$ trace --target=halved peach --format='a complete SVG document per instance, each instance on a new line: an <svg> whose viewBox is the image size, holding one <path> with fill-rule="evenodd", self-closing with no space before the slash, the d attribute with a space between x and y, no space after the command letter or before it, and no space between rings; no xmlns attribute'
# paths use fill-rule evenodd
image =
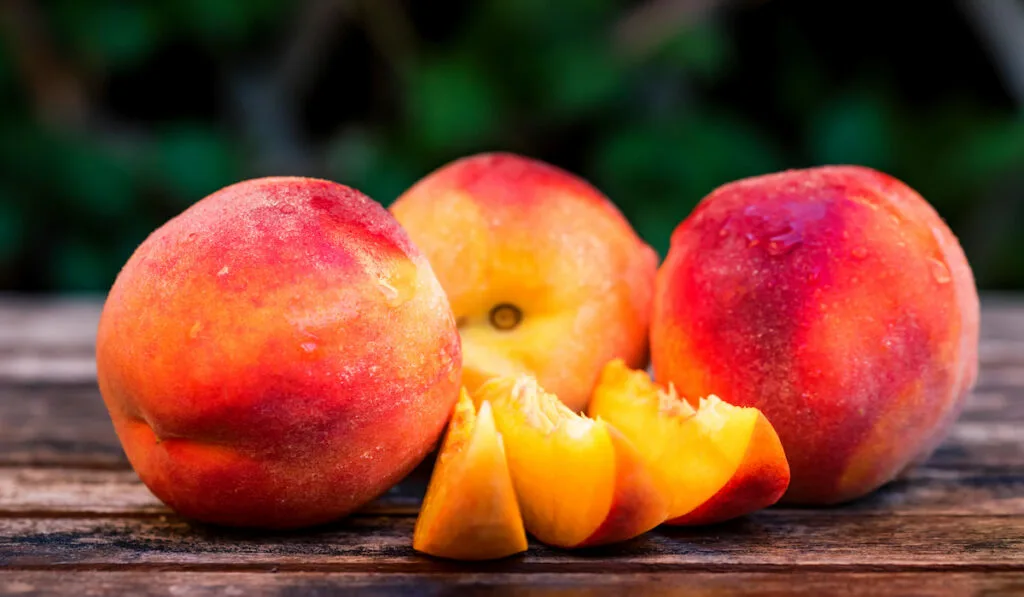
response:
<svg viewBox="0 0 1024 597"><path fill-rule="evenodd" d="M773 427L758 409L734 407L715 396L700 399L697 409L676 395L672 385L666 391L653 382L645 372L630 370L622 360L612 360L603 369L588 409L589 415L606 420L622 432L636 447L669 500L666 524L689 525L709 524L741 516L773 504L782 496L789 484L790 470L782 445Z"/></svg>
<svg viewBox="0 0 1024 597"><path fill-rule="evenodd" d="M496 424L505 441L509 467L527 530L540 541L557 547L574 548L612 543L636 537L661 523L666 517L666 500L638 452L629 441L604 421L591 419L570 410L554 394L546 393L532 376L497 377L483 384L473 395L478 403L489 402L493 405Z"/></svg>
<svg viewBox="0 0 1024 597"><path fill-rule="evenodd" d="M435 556L461 560L481 560L501 558L526 551L527 541L501 438L496 428L490 403L482 403L478 413L467 391L463 388L450 420L447 433L438 457L414 531L413 546L416 550Z"/></svg>

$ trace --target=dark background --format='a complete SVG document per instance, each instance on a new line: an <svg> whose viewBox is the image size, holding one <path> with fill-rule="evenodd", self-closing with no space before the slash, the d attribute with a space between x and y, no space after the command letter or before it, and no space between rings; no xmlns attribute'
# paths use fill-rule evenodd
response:
<svg viewBox="0 0 1024 597"><path fill-rule="evenodd" d="M960 236L983 289L1024 288L1024 87L1024 3L1019 0L902 1L542 0L183 0L156 2L3 0L0 14L0 290L104 292L136 245L154 228L198 199L236 180L273 173L322 176L352 185L387 205L418 178L455 157L498 148L541 158L583 175L609 195L651 244L664 254L671 231L711 189L732 179L786 168L831 163L871 165L903 179L930 200Z"/></svg>

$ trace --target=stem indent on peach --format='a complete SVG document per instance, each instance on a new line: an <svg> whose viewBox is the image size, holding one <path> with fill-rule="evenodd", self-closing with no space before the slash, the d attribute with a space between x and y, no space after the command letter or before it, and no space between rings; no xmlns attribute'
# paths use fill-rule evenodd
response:
<svg viewBox="0 0 1024 597"><path fill-rule="evenodd" d="M674 388L662 389L653 382L645 372L630 370L621 360L613 360L603 370L589 407L590 415L607 420L633 442L669 500L668 524L705 524L739 516L775 503L788 486L789 468L780 441L769 423L757 409L734 407L715 396L700 399L698 409L676 395Z"/></svg>
<svg viewBox="0 0 1024 597"><path fill-rule="evenodd" d="M435 556L461 560L481 560L502 558L527 550L526 535L507 463L502 439L496 428L490 403L484 402L477 413L467 392L463 389L455 408L415 527L413 549Z"/></svg>
<svg viewBox="0 0 1024 597"><path fill-rule="evenodd" d="M555 396L544 391L531 376L494 378L479 388L473 398L478 402L489 401L494 405L495 421L506 442L509 466L527 530L541 541L554 546L569 548L618 542L640 535L663 521L666 513L664 499L634 448L605 423L574 413Z"/></svg>

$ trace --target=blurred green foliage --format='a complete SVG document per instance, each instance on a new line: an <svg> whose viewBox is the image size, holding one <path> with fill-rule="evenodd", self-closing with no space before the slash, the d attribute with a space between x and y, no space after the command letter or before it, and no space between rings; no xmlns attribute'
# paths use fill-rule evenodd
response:
<svg viewBox="0 0 1024 597"><path fill-rule="evenodd" d="M237 0L130 3L113 0L59 0L37 8L35 38L10 34L0 53L0 288L42 291L104 291L132 250L151 230L207 193L242 178L268 174L311 174L345 182L388 204L419 177L449 160L474 151L505 149L545 159L582 174L610 196L650 243L664 254L671 231L707 192L726 181L781 169L829 163L858 163L883 169L907 181L932 202L961 236L983 287L1024 288L1024 238L1011 223L1024 215L1024 118L997 86L987 88L947 81L941 94L910 93L901 71L888 65L888 48L862 47L840 75L800 3L740 3L726 18L681 20L667 32L624 38L616 33L641 2L622 0L487 0L441 4L375 0L353 1L326 15L338 22L316 31L317 13L327 2L292 3L274 0ZM75 108L47 108L46 75L71 77L85 101L83 115L66 115ZM985 57L970 47L939 76L954 79ZM952 12L943 26L965 29ZM28 58L42 51L50 63Z"/></svg>

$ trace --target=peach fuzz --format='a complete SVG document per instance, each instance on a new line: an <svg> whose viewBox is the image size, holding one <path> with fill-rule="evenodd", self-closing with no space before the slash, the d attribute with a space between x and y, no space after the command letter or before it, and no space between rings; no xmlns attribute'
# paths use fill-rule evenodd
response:
<svg viewBox="0 0 1024 597"><path fill-rule="evenodd" d="M223 525L286 528L318 524L343 516L385 491L415 467L437 442L459 393L461 352L455 323L444 294L429 265L388 212L354 189L326 181L300 178L268 178L242 182L213 193L161 227L141 244L118 275L104 306L97 337L97 363L100 388L117 433L133 467L153 493L185 517Z"/></svg>
<svg viewBox="0 0 1024 597"><path fill-rule="evenodd" d="M453 413L443 445L440 451L414 531L413 548L433 556L462 560L482 560L502 558L525 551L528 546L524 527L507 462L502 439L496 428L490 403L482 402L478 414L468 393L463 389Z"/></svg>
<svg viewBox="0 0 1024 597"><path fill-rule="evenodd" d="M668 498L668 525L701 525L729 520L767 507L778 501L788 487L790 471L780 440L769 422L757 409L733 407L714 395L700 400L698 410L677 395L671 386L666 390L656 385L645 372L631 370L619 359L606 365L589 406L589 415L607 421L629 439L643 457L648 468Z"/></svg>
<svg viewBox="0 0 1024 597"><path fill-rule="evenodd" d="M574 410L583 409L603 364L614 357L623 358L632 366L646 366L648 325L658 256L642 242L612 203L592 186L576 176L542 162L510 154L482 154L458 160L430 174L402 195L390 209L425 253L448 296L459 325L464 354L463 381L472 392L490 377L530 374Z"/></svg>
<svg viewBox="0 0 1024 597"><path fill-rule="evenodd" d="M610 425L572 412L555 395L545 392L531 376L495 378L483 384L473 396L474 402L493 404L495 422L505 442L509 467L527 531L543 543L564 548L579 548L613 543L633 538L657 526L666 517L666 500L633 445Z"/></svg>
<svg viewBox="0 0 1024 597"><path fill-rule="evenodd" d="M689 397L717 394L762 411L780 435L793 473L784 502L810 504L836 504L868 494L932 452L957 416L977 376L979 305L972 273L958 241L927 202L905 184L885 174L864 167L836 166L778 173L730 183L712 192L674 232L670 251L658 274L651 333L652 358L657 379Z"/></svg>

